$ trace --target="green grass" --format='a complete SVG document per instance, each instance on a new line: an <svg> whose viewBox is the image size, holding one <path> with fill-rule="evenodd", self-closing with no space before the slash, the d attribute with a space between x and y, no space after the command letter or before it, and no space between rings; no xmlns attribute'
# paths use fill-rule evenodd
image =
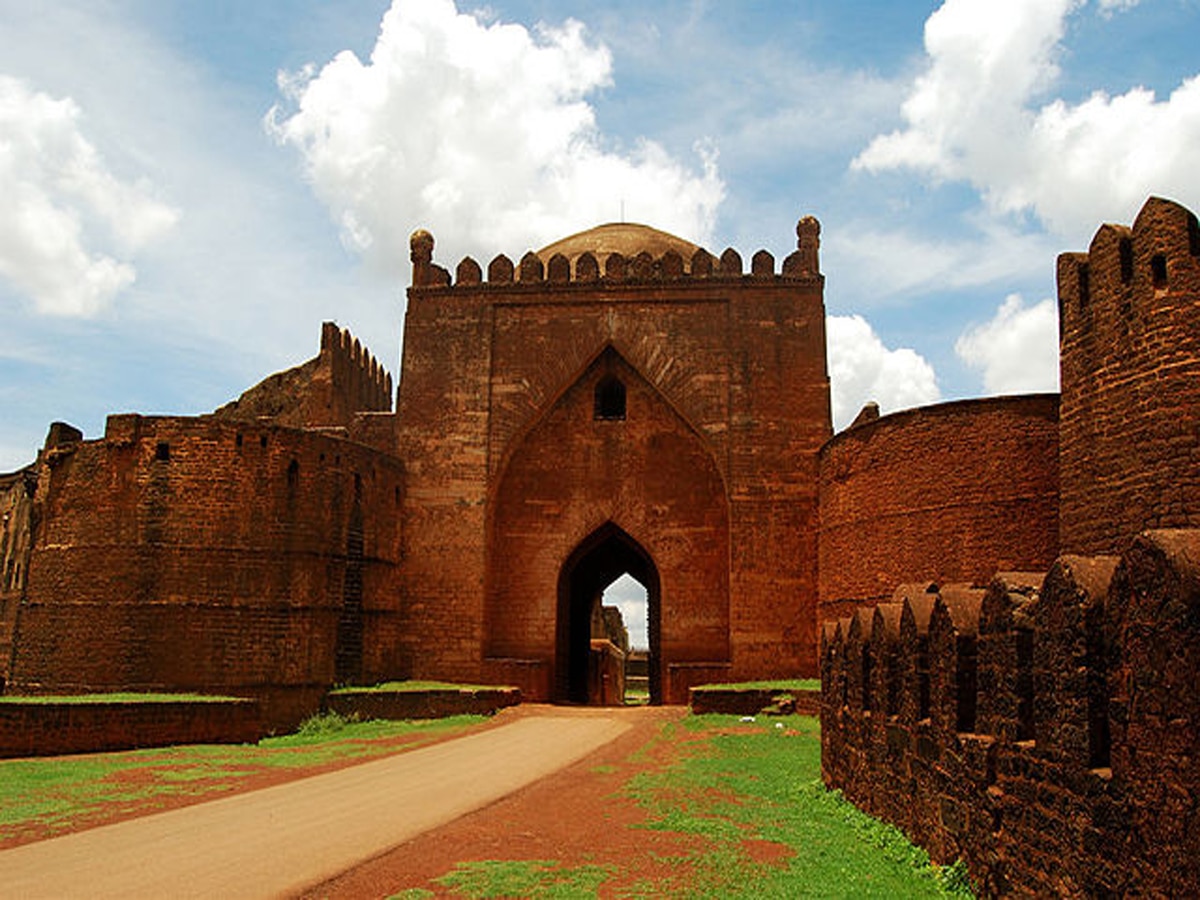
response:
<svg viewBox="0 0 1200 900"><path fill-rule="evenodd" d="M66 704L123 703L207 702L227 702L243 698L185 693L149 693L113 692L104 693L69 695L31 695L27 696L13 695L0 696L0 704L29 705Z"/></svg>
<svg viewBox="0 0 1200 900"><path fill-rule="evenodd" d="M685 719L685 728L703 738L699 752L684 757L663 772L637 774L627 790L652 816L651 828L704 836L710 848L688 859L690 873L681 885L645 886L648 893L700 897L925 897L968 896L961 867L932 867L925 852L911 844L897 829L866 816L836 792L826 791L819 779L819 721L810 717L792 716L776 720L784 728L741 725L737 716L709 716ZM787 847L792 855L778 866L754 862L741 847L745 839L767 840Z"/></svg>
<svg viewBox="0 0 1200 900"><path fill-rule="evenodd" d="M382 721L351 722L336 716L321 716L307 721L296 734L264 739L255 745L200 745L60 758L37 758L0 761L0 841L32 827L56 832L69 828L74 820L105 808L119 810L178 795L214 794L235 789L238 781L265 770L309 767L344 758L369 758L396 751L385 739L408 736L420 744L487 720L481 716L462 716L418 722Z"/></svg>
<svg viewBox="0 0 1200 900"><path fill-rule="evenodd" d="M626 762L638 769L666 743L676 749L670 766L642 771L631 778L623 790L649 814L648 829L702 837L702 849L665 857L646 852L659 868L675 874L635 883L616 882L621 866L570 865L560 860L493 860L461 863L436 881L441 891L468 898L522 897L545 898L594 897L602 890L616 897L731 898L925 898L971 897L962 865L938 868L896 829L867 816L819 782L819 721L812 717L790 716L772 720L769 725L748 725L735 716L704 715L667 723L651 741L636 750ZM751 856L750 840L773 842L782 849L775 863ZM408 900L431 896L417 889L394 896ZM604 766L593 771L610 773L614 767Z"/></svg>
<svg viewBox="0 0 1200 900"><path fill-rule="evenodd" d="M594 897L598 889L611 873L607 867L590 865L568 868L549 860L517 861L491 861L459 863L450 873L435 880L440 884L471 900L486 898L536 898L540 900L552 900Z"/></svg>
<svg viewBox="0 0 1200 900"><path fill-rule="evenodd" d="M775 680L752 681L735 683L718 683L696 686L693 690L776 690L780 691L797 690L820 691L820 679L779 679Z"/></svg>
<svg viewBox="0 0 1200 900"><path fill-rule="evenodd" d="M330 694L380 693L441 691L465 691L510 690L510 686L498 685L482 685L460 684L446 682L410 680L406 681L392 681L370 686L350 686L333 689Z"/></svg>

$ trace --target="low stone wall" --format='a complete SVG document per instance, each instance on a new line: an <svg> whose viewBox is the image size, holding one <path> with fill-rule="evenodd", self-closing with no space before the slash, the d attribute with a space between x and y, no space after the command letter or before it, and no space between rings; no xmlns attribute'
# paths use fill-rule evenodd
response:
<svg viewBox="0 0 1200 900"><path fill-rule="evenodd" d="M820 690L791 689L741 688L717 686L691 688L689 704L694 714L706 714L713 713L739 715L757 715L768 707L781 711L787 705L794 714L817 716L820 711Z"/></svg>
<svg viewBox="0 0 1200 900"><path fill-rule="evenodd" d="M201 700L102 700L72 702L38 699L5 698L0 704L0 758L102 752L188 744L257 742L263 734L259 703L251 699L221 698Z"/></svg>
<svg viewBox="0 0 1200 900"><path fill-rule="evenodd" d="M1200 530L1150 531L1136 538L1120 558L1064 556L1045 575L999 574L985 591L965 586L901 586L895 601L826 625L822 646L822 772L825 781L862 809L896 825L940 863L962 858L980 895L1200 897L1200 688Z"/></svg>
<svg viewBox="0 0 1200 900"><path fill-rule="evenodd" d="M475 689L386 690L366 689L361 690L349 689L328 694L325 704L327 709L345 717L356 716L365 719L429 719L468 714L491 715L503 708L520 704L521 691L513 686Z"/></svg>

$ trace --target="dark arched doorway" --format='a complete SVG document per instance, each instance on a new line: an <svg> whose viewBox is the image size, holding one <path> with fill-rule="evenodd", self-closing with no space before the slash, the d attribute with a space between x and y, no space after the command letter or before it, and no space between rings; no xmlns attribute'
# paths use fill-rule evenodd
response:
<svg viewBox="0 0 1200 900"><path fill-rule="evenodd" d="M647 624L649 648L648 670L650 704L661 704L660 625L660 583L658 571L651 557L630 535L610 521L584 539L562 566L558 585L555 698L560 702L587 703L592 699L589 692L589 662L592 614L595 603L605 589L623 575L628 574L645 587L647 595Z"/></svg>

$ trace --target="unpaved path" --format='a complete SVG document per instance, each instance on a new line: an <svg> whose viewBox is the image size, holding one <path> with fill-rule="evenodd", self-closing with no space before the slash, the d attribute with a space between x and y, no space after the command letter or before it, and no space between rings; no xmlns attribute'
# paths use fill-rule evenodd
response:
<svg viewBox="0 0 1200 900"><path fill-rule="evenodd" d="M598 867L609 872L597 893L599 898L660 897L688 895L697 860L712 847L705 836L650 826L657 817L631 794L629 787L639 775L660 772L693 753L706 753L713 733L675 727L688 715L686 707L644 707L620 711L634 727L580 760L526 786L499 801L423 833L303 893L304 900L375 900L395 894L458 899L479 895L468 889L454 887L443 880L460 865L496 861L547 861L562 868ZM765 865L780 864L791 853L787 847L765 841L747 841L742 848L748 860ZM685 794L679 802L691 802Z"/></svg>
<svg viewBox="0 0 1200 900"><path fill-rule="evenodd" d="M0 852L0 890L6 898L133 897L265 897L293 894L385 852L411 838L497 800L584 757L630 730L633 711L545 709L508 724L447 742L290 783L44 841Z"/></svg>

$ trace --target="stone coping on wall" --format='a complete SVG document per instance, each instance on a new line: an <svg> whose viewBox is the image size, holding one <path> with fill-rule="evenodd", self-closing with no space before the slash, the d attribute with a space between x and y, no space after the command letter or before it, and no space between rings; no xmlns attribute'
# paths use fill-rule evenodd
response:
<svg viewBox="0 0 1200 900"><path fill-rule="evenodd" d="M264 734L259 701L247 698L156 695L99 695L95 697L7 696L0 700L0 758L120 751L185 744L256 743Z"/></svg>
<svg viewBox="0 0 1200 900"><path fill-rule="evenodd" d="M915 418L946 417L989 409L1002 409L1006 407L1025 407L1031 415L1057 415L1060 394L1056 392L1021 394L952 400L895 411L881 416L856 418L851 425L834 435L824 446L822 452L845 439L865 437L875 430L898 427Z"/></svg>
<svg viewBox="0 0 1200 900"><path fill-rule="evenodd" d="M791 688L785 681L776 686L704 685L691 688L689 692L689 705L693 714L726 714L748 716L763 714L774 715L780 714L819 715L820 707L820 688Z"/></svg>
<svg viewBox="0 0 1200 900"><path fill-rule="evenodd" d="M452 686L412 689L401 686L394 688L383 687L345 688L333 691L326 697L325 708L345 717L356 716L363 719L424 719L441 718L456 715L491 715L503 708L517 705L522 701L520 688L509 686Z"/></svg>

